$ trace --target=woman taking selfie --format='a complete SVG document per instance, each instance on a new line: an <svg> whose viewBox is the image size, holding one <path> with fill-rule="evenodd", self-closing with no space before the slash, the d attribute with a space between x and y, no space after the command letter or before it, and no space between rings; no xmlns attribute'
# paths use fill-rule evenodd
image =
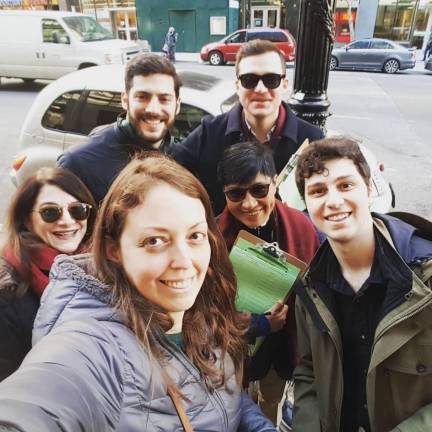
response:
<svg viewBox="0 0 432 432"><path fill-rule="evenodd" d="M153 153L144 159L132 161L115 180L103 203L95 229L92 256L62 257L53 266L50 285L44 296L33 334L35 346L16 373L0 385L0 425L7 425L7 430L34 431L200 431L276 431L241 391L242 366L244 351L243 336L247 327L235 310L235 278L221 237L215 224L208 195L195 176L166 157Z"/></svg>
<svg viewBox="0 0 432 432"><path fill-rule="evenodd" d="M8 211L5 229L5 241L0 260L0 382L16 370L31 347L31 336L34 319L39 306L40 298L48 282L48 276L55 257L60 254L73 254L82 249L91 231L95 216L95 204L88 189L76 176L66 170L47 168L43 168L30 178L16 191Z"/></svg>

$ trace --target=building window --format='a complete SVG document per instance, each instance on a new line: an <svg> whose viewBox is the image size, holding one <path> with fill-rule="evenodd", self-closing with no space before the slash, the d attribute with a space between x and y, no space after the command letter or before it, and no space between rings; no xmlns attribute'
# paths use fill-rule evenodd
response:
<svg viewBox="0 0 432 432"><path fill-rule="evenodd" d="M407 43L414 45L420 48L422 45L426 30L430 12L431 0L380 0L377 12L374 35L376 37L380 37Z"/></svg>

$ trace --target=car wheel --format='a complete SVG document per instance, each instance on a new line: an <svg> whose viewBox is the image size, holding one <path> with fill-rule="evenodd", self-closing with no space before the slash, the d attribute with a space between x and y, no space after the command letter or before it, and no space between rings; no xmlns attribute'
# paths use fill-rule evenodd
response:
<svg viewBox="0 0 432 432"><path fill-rule="evenodd" d="M398 61L395 59L390 59L386 61L383 66L383 70L385 73L392 74L396 73L399 69L400 66Z"/></svg>
<svg viewBox="0 0 432 432"><path fill-rule="evenodd" d="M221 65L224 63L223 57L221 53L217 51L211 51L209 55L209 63L216 66Z"/></svg>
<svg viewBox="0 0 432 432"><path fill-rule="evenodd" d="M336 69L338 65L338 61L336 57L332 56L331 55L330 66L330 70L334 70Z"/></svg>

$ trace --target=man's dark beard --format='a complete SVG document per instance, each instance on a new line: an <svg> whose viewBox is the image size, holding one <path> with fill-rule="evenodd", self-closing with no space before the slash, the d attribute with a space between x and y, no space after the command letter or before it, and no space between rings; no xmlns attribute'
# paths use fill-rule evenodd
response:
<svg viewBox="0 0 432 432"><path fill-rule="evenodd" d="M144 135L139 127L138 127L136 119L131 117L132 116L128 116L128 119L130 124L133 128L137 136L147 143L151 146L163 140L168 131L167 125L165 124L164 123L164 128L159 137L160 138L156 138L152 137L150 138ZM159 117L150 117L160 119Z"/></svg>

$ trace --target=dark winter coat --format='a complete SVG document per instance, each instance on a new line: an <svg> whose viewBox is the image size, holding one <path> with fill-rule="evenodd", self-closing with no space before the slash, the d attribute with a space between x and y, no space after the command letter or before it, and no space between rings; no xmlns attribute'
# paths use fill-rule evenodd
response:
<svg viewBox="0 0 432 432"><path fill-rule="evenodd" d="M37 295L33 293L21 279L14 268L0 258L0 381L6 378L16 370L20 365L22 361L31 348L31 338L33 325L40 301ZM25 294L18 295L20 292Z"/></svg>
<svg viewBox="0 0 432 432"><path fill-rule="evenodd" d="M205 117L200 126L193 131L182 143L173 145L172 154L175 160L187 168L199 178L207 190L212 201L213 208L216 215L222 212L225 205L225 199L221 185L217 182L217 166L223 155L224 150L229 146L247 140L242 131L242 106L238 104L228 112L214 117ZM283 103L286 113L286 121L281 133L281 140L272 148L276 167L278 174L307 137L311 141L323 138L323 133L319 128L295 116L287 104Z"/></svg>
<svg viewBox="0 0 432 432"><path fill-rule="evenodd" d="M120 116L117 122L97 128L89 136L88 142L65 153L60 158L58 164L61 168L65 168L69 170L79 177L85 184L92 194L96 202L100 203L105 196L110 186L114 180L131 159L135 155L144 150L155 150L142 142L134 141L119 125L123 118ZM168 134L158 150L167 153L172 143L172 139Z"/></svg>

